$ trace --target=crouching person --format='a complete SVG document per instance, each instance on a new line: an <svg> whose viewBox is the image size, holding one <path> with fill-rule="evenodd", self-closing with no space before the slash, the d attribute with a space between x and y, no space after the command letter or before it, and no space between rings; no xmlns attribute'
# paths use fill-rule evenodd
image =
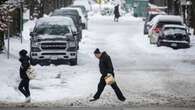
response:
<svg viewBox="0 0 195 110"><path fill-rule="evenodd" d="M29 86L29 82L30 80L27 75L26 73L28 68L30 67L30 59L28 55L27 56L27 51L23 49L23 51L22 49L19 53L20 57L19 60L21 63L20 69L20 73L21 83L20 81L19 86L18 88L22 94L26 97L26 101L24 102L29 103L31 102L31 100Z"/></svg>

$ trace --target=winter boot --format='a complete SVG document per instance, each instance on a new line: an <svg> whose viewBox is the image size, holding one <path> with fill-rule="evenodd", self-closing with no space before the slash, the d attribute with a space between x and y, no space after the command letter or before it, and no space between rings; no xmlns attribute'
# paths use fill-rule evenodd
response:
<svg viewBox="0 0 195 110"><path fill-rule="evenodd" d="M25 103L30 103L31 101L31 97L29 96L27 97L26 98Z"/></svg>

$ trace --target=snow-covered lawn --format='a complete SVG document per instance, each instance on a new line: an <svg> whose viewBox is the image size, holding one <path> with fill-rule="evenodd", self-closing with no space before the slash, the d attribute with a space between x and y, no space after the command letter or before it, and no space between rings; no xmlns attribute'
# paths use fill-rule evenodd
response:
<svg viewBox="0 0 195 110"><path fill-rule="evenodd" d="M123 16L118 23L113 22L113 16L102 16L98 14L90 15L89 25L89 29L83 31L84 35L80 47L78 58L79 61L77 66L62 65L58 66L52 65L42 67L38 65L34 67L37 72L37 79L30 81L30 87L32 99L32 103L36 105L46 104L50 103L57 105L93 106L116 105L114 106L129 105L161 104L186 106L195 105L195 77L194 73L195 69L195 38L192 36L192 47L188 49L182 49L176 50L166 47L158 47L154 45L150 45L147 36L143 36L143 22L140 18L135 18L129 15ZM6 54L0 54L0 103L5 103L3 102L14 104L24 101L24 96L18 91L17 87L20 81L19 74L19 68L20 64L18 60L18 51L24 48L29 50L29 29L34 26L34 21L29 21L24 26L24 33L23 31L24 41L21 45L20 39L12 38L11 41L11 56L9 60L7 59ZM116 78L119 86L127 98L127 102L122 102L118 101L113 91L110 87L107 87L102 95L101 99L96 102L90 103L88 101L96 91L100 75L98 67L98 60L94 57L93 52L95 48L99 48L108 52L112 59L115 68Z"/></svg>

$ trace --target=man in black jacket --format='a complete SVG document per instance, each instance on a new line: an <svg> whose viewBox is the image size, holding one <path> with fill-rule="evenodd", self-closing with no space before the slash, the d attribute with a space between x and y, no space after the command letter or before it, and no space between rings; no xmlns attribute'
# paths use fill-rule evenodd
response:
<svg viewBox="0 0 195 110"><path fill-rule="evenodd" d="M90 102L93 101L97 101L95 100L99 99L100 96L104 89L106 85L105 78L108 74L108 73L113 75L114 78L114 71L111 59L109 55L108 56L106 52L102 52L102 54L98 48L94 51L94 53L97 59L98 57L99 61L99 64L100 72L102 75L100 79L100 81L98 85L98 89L96 93L93 98L93 99L90 100ZM121 91L117 85L115 81L112 85L111 83L111 86L114 90L119 100L123 101L127 100L126 99L123 95Z"/></svg>
<svg viewBox="0 0 195 110"><path fill-rule="evenodd" d="M20 75L21 81L18 88L23 94L26 98L26 102L30 102L31 101L29 87L29 81L30 81L26 73L26 72L30 65L30 59L28 55L27 57L27 51L25 50L21 50L19 53L20 57L19 61L21 62L20 71Z"/></svg>
<svg viewBox="0 0 195 110"><path fill-rule="evenodd" d="M115 6L114 9L114 22L118 22L119 16L120 18L119 8L119 4Z"/></svg>

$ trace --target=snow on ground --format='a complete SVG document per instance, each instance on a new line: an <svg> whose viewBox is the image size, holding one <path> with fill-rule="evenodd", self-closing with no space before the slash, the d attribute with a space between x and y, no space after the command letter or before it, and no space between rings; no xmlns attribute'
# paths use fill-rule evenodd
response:
<svg viewBox="0 0 195 110"><path fill-rule="evenodd" d="M72 106L121 106L128 105L126 106L137 105L171 105L186 106L195 105L195 77L194 73L195 69L195 37L191 37L192 43L191 48L175 50L168 47L158 47L154 45L150 45L148 37L143 35L143 21L139 18L135 18L129 15L124 16L120 18L118 23L113 21L113 16L102 16L97 13L90 16L89 25L89 29L83 31L84 36L80 45L80 48L78 56L78 66L61 65L59 66L51 65L42 67L38 65L34 67L37 72L37 79L30 81L30 87L32 99L32 103L27 106L65 106L63 105ZM24 48L29 50L29 33L34 24L35 21L30 21L24 24L24 29L23 34L24 40L22 44L20 43L20 39L12 38L11 41L11 55L10 59L7 59L6 54L0 54L0 75L1 73L0 82L0 106L6 103L6 105L13 106L19 102L23 102L24 98L17 88L20 80L19 75L19 68L20 64L18 60L18 51ZM110 87L106 87L101 97L98 101L90 103L88 101L96 91L100 75L98 67L98 60L94 57L93 52L96 48L100 48L100 50L105 50L112 58L115 69L117 83L127 98L127 102L122 102L118 101L113 91Z"/></svg>

